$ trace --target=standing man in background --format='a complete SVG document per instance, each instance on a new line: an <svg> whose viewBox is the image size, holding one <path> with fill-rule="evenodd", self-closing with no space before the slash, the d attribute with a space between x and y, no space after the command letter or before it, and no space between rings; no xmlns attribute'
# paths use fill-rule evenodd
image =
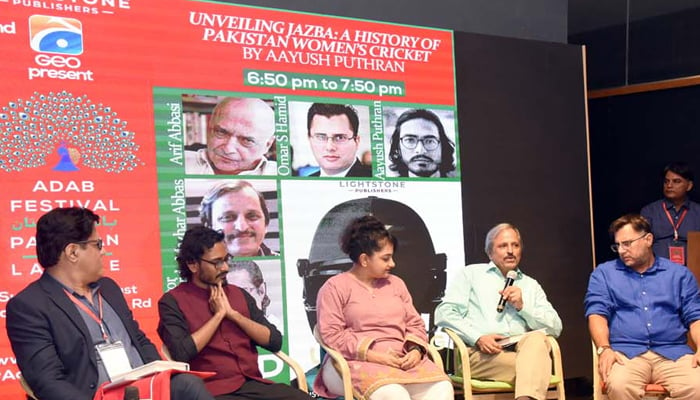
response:
<svg viewBox="0 0 700 400"><path fill-rule="evenodd" d="M688 193L693 189L694 173L685 162L675 162L666 166L663 171L663 190L664 198L647 205L641 209L641 215L645 217L651 225L651 232L654 238L653 251L656 256L667 258L678 264L685 265L687 261L687 240L689 231L700 231L700 204L689 200Z"/></svg>

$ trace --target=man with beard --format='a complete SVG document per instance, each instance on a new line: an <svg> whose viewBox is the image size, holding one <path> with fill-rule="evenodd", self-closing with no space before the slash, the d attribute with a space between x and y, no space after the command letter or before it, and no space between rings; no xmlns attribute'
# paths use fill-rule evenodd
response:
<svg viewBox="0 0 700 400"><path fill-rule="evenodd" d="M454 155L455 145L447 136L444 128L438 116L429 110L419 109L412 109L401 114L398 118L392 135L389 156L391 163L389 167L392 171L396 171L400 177L450 177L455 176L455 162Z"/></svg>
<svg viewBox="0 0 700 400"><path fill-rule="evenodd" d="M215 185L204 195L200 205L200 220L204 226L223 231L229 254L238 257L269 256L278 254L263 243L270 220L269 212L263 196L247 181L239 180L237 181L223 181Z"/></svg>
<svg viewBox="0 0 700 400"><path fill-rule="evenodd" d="M700 204L689 200L688 193L692 190L694 176L693 172L685 162L674 162L665 167L663 173L663 190L664 198L647 205L641 211L641 215L645 217L651 225L651 232L654 238L653 250L655 255L669 259L678 264L685 265L687 260L687 236L689 231L700 231Z"/></svg>
<svg viewBox="0 0 700 400"><path fill-rule="evenodd" d="M655 255L652 250L653 236L649 222L642 215L628 214L613 221L609 230L614 242L610 248L619 254L619 258L599 265L591 274L584 303L590 334L599 355L598 372L606 386L608 397L612 400L639 399L643 397L645 384L658 382L670 392L670 399L700 399L700 351L693 351L687 343L688 331L695 344L700 343L700 296L697 283L693 275L687 268Z"/></svg>
<svg viewBox="0 0 700 400"><path fill-rule="evenodd" d="M217 373L204 384L217 400L250 399L309 400L308 394L287 385L272 382L263 378L258 368L258 355L256 346L260 346L271 352L280 351L282 343L282 336L278 329L266 319L263 313L256 305L255 299L244 290L236 286L227 284L225 279L229 269L228 263L231 257L228 253L223 233L201 226L187 230L179 247L177 259L179 273L184 282L163 295L158 303L159 317L158 333L173 359L189 363L194 370L215 371Z"/></svg>
<svg viewBox="0 0 700 400"><path fill-rule="evenodd" d="M545 335L559 336L562 329L561 319L548 300L542 288L537 281L523 273L518 266L522 255L522 241L519 231L512 224L500 223L487 232L485 250L491 261L487 264L473 264L463 268L448 287L442 302L436 309L436 325L454 330L474 351L469 355L472 378L505 381L515 385L515 396L517 400L534 399L545 400L550 377L551 366L550 345ZM507 337L541 329L545 330L529 333L512 346L503 347L497 342ZM514 281L513 285L504 288L505 276L510 276ZM506 300L505 308L500 308L499 298Z"/></svg>
<svg viewBox="0 0 700 400"><path fill-rule="evenodd" d="M255 98L228 98L224 99L216 105L208 122L207 129L206 148L195 151L186 151L185 169L187 174L267 175L277 175L276 161L268 160L265 156L275 140L274 111L265 101Z"/></svg>

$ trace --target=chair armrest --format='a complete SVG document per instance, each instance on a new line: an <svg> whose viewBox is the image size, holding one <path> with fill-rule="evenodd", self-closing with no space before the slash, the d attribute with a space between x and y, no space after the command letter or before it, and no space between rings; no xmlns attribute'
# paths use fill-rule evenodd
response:
<svg viewBox="0 0 700 400"><path fill-rule="evenodd" d="M298 384L298 388L304 392L308 393L308 385L305 373L303 369L299 363L298 363L285 353L281 351L280 351L273 353L289 366L293 371L296 376Z"/></svg>
<svg viewBox="0 0 700 400"><path fill-rule="evenodd" d="M334 367L341 377L343 382L344 393L343 395L345 399L353 399L353 393L351 377L348 363L342 355L337 351L331 348L324 343L321 338L316 325L313 330L313 333L316 340L323 349L331 358Z"/></svg>
<svg viewBox="0 0 700 400"><path fill-rule="evenodd" d="M447 328L443 328L444 332L450 337L454 345L454 361L455 369L457 365L461 365L463 382L464 385L470 385L471 378L468 348L460 336L455 332Z"/></svg>
<svg viewBox="0 0 700 400"><path fill-rule="evenodd" d="M26 381L23 376L20 375L20 384L25 392L31 399L38 400L31 389Z"/></svg>
<svg viewBox="0 0 700 400"><path fill-rule="evenodd" d="M551 349L552 358L553 366L553 375L558 378L563 382L564 379L562 361L560 347L556 339L552 336L547 336Z"/></svg>
<svg viewBox="0 0 700 400"><path fill-rule="evenodd" d="M430 359L440 368L440 370L444 371L444 365L441 357L436 347L429 343L427 347L427 354Z"/></svg>

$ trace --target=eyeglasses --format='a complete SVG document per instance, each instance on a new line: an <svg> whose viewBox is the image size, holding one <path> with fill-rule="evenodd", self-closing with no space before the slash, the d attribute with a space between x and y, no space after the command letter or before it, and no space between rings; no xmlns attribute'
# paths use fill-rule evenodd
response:
<svg viewBox="0 0 700 400"><path fill-rule="evenodd" d="M355 140L353 139L357 136L350 136L343 134L339 134L329 135L322 133L316 133L311 135L312 139L317 142L323 144L327 143L329 139L335 144L342 144L346 143L351 140Z"/></svg>
<svg viewBox="0 0 700 400"><path fill-rule="evenodd" d="M229 253L223 259L215 260L208 260L200 257L200 261L203 261L213 266L217 269L221 269L222 267L227 266L232 257Z"/></svg>
<svg viewBox="0 0 700 400"><path fill-rule="evenodd" d="M408 149L415 149L419 142L423 145L424 149L430 151L434 150L438 147L440 143L439 139L433 136L427 136L420 138L416 136L412 135L407 135L400 138L401 144Z"/></svg>
<svg viewBox="0 0 700 400"><path fill-rule="evenodd" d="M649 232L645 233L641 236L635 239L631 240L624 241L617 243L613 243L610 247L613 252L618 252L620 248L621 249L625 249L630 247L634 242L639 240L647 236Z"/></svg>
<svg viewBox="0 0 700 400"><path fill-rule="evenodd" d="M98 250L102 250L103 246L103 241L100 237L100 239L89 240L74 242L76 244L89 244L94 243L96 247Z"/></svg>

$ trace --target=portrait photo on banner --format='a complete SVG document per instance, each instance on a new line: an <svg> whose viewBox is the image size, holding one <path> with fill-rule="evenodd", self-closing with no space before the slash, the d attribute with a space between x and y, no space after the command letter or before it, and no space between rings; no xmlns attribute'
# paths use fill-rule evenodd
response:
<svg viewBox="0 0 700 400"><path fill-rule="evenodd" d="M290 140L293 152L292 167L295 176L358 177L370 177L372 173L369 112L369 107L365 105L345 103L337 103L337 99L328 99L328 101L307 102L303 101L289 101Z"/></svg>
<svg viewBox="0 0 700 400"><path fill-rule="evenodd" d="M455 116L453 110L418 108L395 107L385 106L383 110L387 172L387 177L432 178L459 177L459 169L456 148Z"/></svg>
<svg viewBox="0 0 700 400"><path fill-rule="evenodd" d="M275 127L274 102L272 98L244 97L236 97L220 95L182 94L183 125L183 137L185 156L185 173L189 175L277 175L277 159L275 141Z"/></svg>
<svg viewBox="0 0 700 400"><path fill-rule="evenodd" d="M241 288L250 294L254 298L259 309L263 311L267 320L276 326L280 331L284 333L282 274L281 263L279 259L238 259L234 257L229 263L229 271L227 275L227 282Z"/></svg>
<svg viewBox="0 0 700 400"><path fill-rule="evenodd" d="M316 321L316 295L326 279L350 269L352 263L339 247L339 235L352 219L370 214L381 220L398 239L399 244L394 253L395 267L391 272L404 280L413 298L414 305L423 318L427 331L433 327L433 311L443 296L446 284L447 269L464 266L463 235L461 217L460 184L455 182L426 181L422 182L411 181L393 182L351 180L343 181L317 181L313 183L298 181L283 181L281 187L284 197L284 210L297 210L284 213L285 236L284 243L287 321L291 326L306 327L289 333L291 355L299 360L307 369L319 363L314 356L315 343L311 330ZM309 197L310 191L319 195Z"/></svg>
<svg viewBox="0 0 700 400"><path fill-rule="evenodd" d="M223 231L229 254L235 257L274 257L280 254L278 198L276 180L267 179L185 179L185 187L187 222L187 228L200 225Z"/></svg>

